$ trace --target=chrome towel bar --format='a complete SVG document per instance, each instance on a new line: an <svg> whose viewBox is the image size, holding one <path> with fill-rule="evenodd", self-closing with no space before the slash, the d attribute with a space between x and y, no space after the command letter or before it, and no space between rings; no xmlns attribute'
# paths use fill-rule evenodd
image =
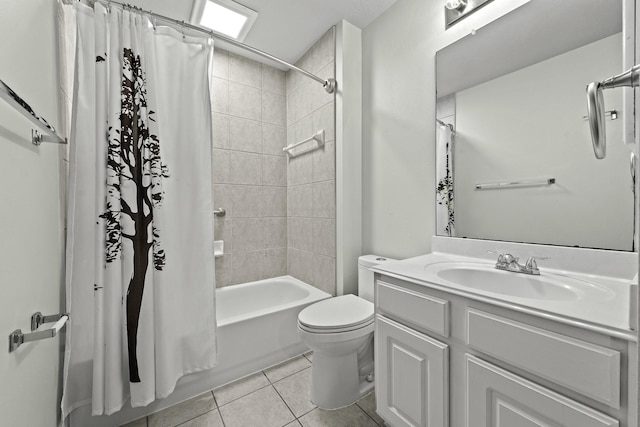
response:
<svg viewBox="0 0 640 427"><path fill-rule="evenodd" d="M218 217L224 217L226 214L226 210L223 208L213 209L213 214Z"/></svg>
<svg viewBox="0 0 640 427"><path fill-rule="evenodd" d="M39 312L32 314L31 325L32 331L38 328L41 324L45 323L56 322L51 328L41 331L28 333L24 333L19 329L12 332L9 336L9 353L13 352L23 344L29 342L55 337L64 326L69 318L69 315L64 313L44 316Z"/></svg>
<svg viewBox="0 0 640 427"><path fill-rule="evenodd" d="M478 190L491 189L514 188L519 187L545 186L555 184L556 180L555 178L546 178L548 179L530 180L516 181L508 182L490 183L476 184L474 188Z"/></svg>
<svg viewBox="0 0 640 427"><path fill-rule="evenodd" d="M47 135L42 134L37 130L32 130L32 143L35 145L39 145L43 142L49 142L65 144L67 143L67 139L58 135L55 128L51 125L42 117L36 114L29 104L28 104L14 91L0 79L0 98L4 99L5 101L43 131L47 133Z"/></svg>

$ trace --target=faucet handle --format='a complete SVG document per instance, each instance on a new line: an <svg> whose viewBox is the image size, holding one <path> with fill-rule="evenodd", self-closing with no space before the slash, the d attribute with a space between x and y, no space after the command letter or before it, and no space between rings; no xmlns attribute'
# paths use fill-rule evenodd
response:
<svg viewBox="0 0 640 427"><path fill-rule="evenodd" d="M504 254L500 252L489 250L486 252L491 254L498 255L497 262L499 264L501 264L505 262L504 259Z"/></svg>
<svg viewBox="0 0 640 427"><path fill-rule="evenodd" d="M525 268L531 270L536 270L538 269L536 260L547 260L550 258L546 257L530 256L527 260L525 264Z"/></svg>

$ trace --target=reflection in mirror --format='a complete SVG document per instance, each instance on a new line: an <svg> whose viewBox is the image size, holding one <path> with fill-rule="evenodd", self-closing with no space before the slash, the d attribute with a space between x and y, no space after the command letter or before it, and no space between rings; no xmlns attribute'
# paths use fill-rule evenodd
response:
<svg viewBox="0 0 640 427"><path fill-rule="evenodd" d="M601 161L594 158L587 118L585 90L587 84L620 73L622 69L622 1L580 0L538 0L530 2L437 53L437 120L436 124L437 168L437 229L439 235L506 241L634 251L634 198L629 163L629 150L623 142L622 89L605 92L607 157Z"/></svg>

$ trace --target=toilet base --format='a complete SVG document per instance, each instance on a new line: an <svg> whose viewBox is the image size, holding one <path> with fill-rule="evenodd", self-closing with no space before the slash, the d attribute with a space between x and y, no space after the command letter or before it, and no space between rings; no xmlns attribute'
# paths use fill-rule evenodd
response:
<svg viewBox="0 0 640 427"><path fill-rule="evenodd" d="M372 357L372 337L369 342L359 351L338 357L334 356L328 357L318 352L314 352L312 364L312 375L310 395L310 400L321 409L335 410L352 404L372 391L374 387L374 382L366 380L372 378L373 372L360 372L362 365L374 366L366 360Z"/></svg>

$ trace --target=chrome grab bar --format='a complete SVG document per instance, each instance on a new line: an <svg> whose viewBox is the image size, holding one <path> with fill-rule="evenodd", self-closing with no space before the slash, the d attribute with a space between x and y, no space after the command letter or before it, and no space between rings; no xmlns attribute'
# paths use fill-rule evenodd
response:
<svg viewBox="0 0 640 427"><path fill-rule="evenodd" d="M219 209L214 209L213 214L218 217L224 217L226 214L226 210L223 208L217 208Z"/></svg>
<svg viewBox="0 0 640 427"><path fill-rule="evenodd" d="M28 333L24 333L18 328L9 335L9 353L13 352L23 344L29 342L55 337L64 326L69 318L68 314L64 313L53 315L44 316L39 312L32 314L31 325L32 331L36 329L43 323L56 322L51 328L41 331Z"/></svg>
<svg viewBox="0 0 640 427"><path fill-rule="evenodd" d="M34 124L49 135L43 135L37 130L32 130L32 143L35 145L39 145L43 142L49 142L65 144L67 143L67 139L58 135L55 128L51 125L42 117L37 115L33 109L14 91L0 79L0 97Z"/></svg>

